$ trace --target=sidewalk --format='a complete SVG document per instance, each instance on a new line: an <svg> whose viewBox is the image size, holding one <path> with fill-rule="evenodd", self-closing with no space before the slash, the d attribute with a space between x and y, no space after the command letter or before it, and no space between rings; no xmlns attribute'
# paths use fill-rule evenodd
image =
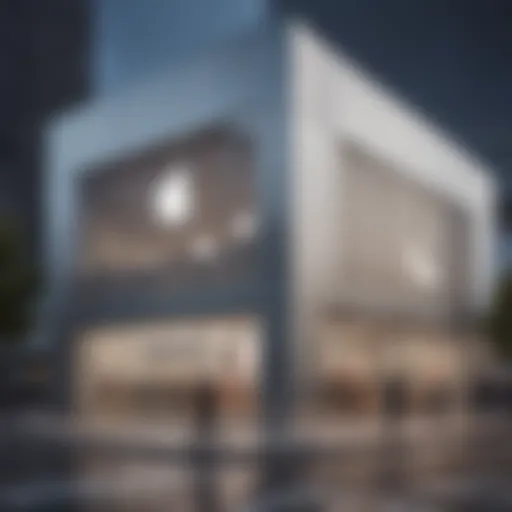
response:
<svg viewBox="0 0 512 512"><path fill-rule="evenodd" d="M20 437L31 436L48 445L53 443L71 447L84 463L95 462L90 466L85 464L77 481L66 475L61 480L43 476L41 481L30 481L9 490L9 499L23 501L24 495L34 500L63 499L73 496L89 496L100 501L116 497L149 503L161 499L168 505L190 498L194 466L187 465L186 450L197 443L196 434L189 424L174 425L124 424L101 421L87 421L34 412L9 419L9 423ZM430 470L416 478L408 479L401 494L382 495L372 476L380 471L379 462L373 455L387 429L374 422L362 421L342 424L310 423L272 441L272 449L283 449L284 445L301 447L309 446L326 456L335 472L332 481L323 472L323 462L309 475L304 493L319 492L331 505L325 510L348 511L350 502L357 503L368 494L380 505L372 510L380 511L395 505L404 511L431 510L444 510L443 504L478 494L483 496L491 487L503 495L501 482L480 465L481 473L472 476L453 467ZM509 418L493 416L479 418L475 423L467 417L432 419L419 418L406 422L400 429L408 439L406 444L416 450L414 457L406 462L420 466L429 458L446 457L464 438L463 434L477 430L482 438L493 438L495 432L509 432ZM232 463L217 470L223 494L232 496L228 501L244 504L259 469L253 464L267 444L261 430L251 425L238 423L219 427L213 443L220 453L233 454ZM384 463L402 463L397 452L387 452L391 460L384 458ZM100 446L99 451L75 450L82 443ZM240 466L235 456L240 453L247 455L249 465ZM362 467L362 479L354 473L354 461ZM477 490L475 482L480 484L487 475L490 484ZM496 449L501 452L506 441L498 439ZM120 451L109 452L111 446L121 447ZM506 492L503 499L510 498Z"/></svg>
<svg viewBox="0 0 512 512"><path fill-rule="evenodd" d="M392 430L397 431L408 441L427 439L433 436L442 437L457 435L477 429L483 432L500 425L509 419L497 415L476 417L458 415L444 418L414 418L401 422L386 422L382 420L354 420L326 421L322 420L303 422L283 432L276 432L276 438L280 441L313 441L321 443L360 443L365 444L377 441ZM33 412L12 418L8 423L29 434L66 439L83 436L101 437L105 439L113 438L117 441L176 443L194 441L197 437L196 430L191 422L153 422L133 421L133 422L65 417L44 413ZM218 423L214 432L214 438L217 443L234 447L258 446L268 437L259 425L241 421L233 422Z"/></svg>

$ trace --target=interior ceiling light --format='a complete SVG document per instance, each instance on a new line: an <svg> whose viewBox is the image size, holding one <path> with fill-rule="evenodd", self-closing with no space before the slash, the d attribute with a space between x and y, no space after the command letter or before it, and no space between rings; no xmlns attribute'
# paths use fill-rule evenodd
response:
<svg viewBox="0 0 512 512"><path fill-rule="evenodd" d="M194 207L193 186L192 172L185 166L176 166L168 169L160 176L156 179L151 188L151 207L155 220L160 224L172 226L177 226L185 224L191 219Z"/></svg>
<svg viewBox="0 0 512 512"><path fill-rule="evenodd" d="M421 251L416 247L414 248L410 248L404 252L403 263L405 270L415 283L417 285L425 289L434 289L438 287L440 280L440 270L432 255L425 251Z"/></svg>
<svg viewBox="0 0 512 512"><path fill-rule="evenodd" d="M210 262L214 260L217 256L219 252L219 245L217 241L213 236L209 235L201 235L196 238L193 242L191 248L191 255L194 260L202 262Z"/></svg>
<svg viewBox="0 0 512 512"><path fill-rule="evenodd" d="M238 239L243 240L248 240L253 239L255 235L257 230L257 221L255 215L250 212L239 212L233 217L231 225L231 231L233 236Z"/></svg>

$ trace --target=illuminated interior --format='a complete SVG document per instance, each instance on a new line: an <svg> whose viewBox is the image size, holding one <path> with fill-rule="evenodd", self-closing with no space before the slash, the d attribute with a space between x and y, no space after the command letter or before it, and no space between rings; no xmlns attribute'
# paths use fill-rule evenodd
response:
<svg viewBox="0 0 512 512"><path fill-rule="evenodd" d="M156 273L171 283L192 280L198 276L201 281L220 274L224 279L237 278L248 273L253 268L256 239L258 235L259 214L254 193L254 174L252 149L248 138L232 131L217 129L158 148L126 161L94 170L83 182L81 217L84 236L81 242L81 274L88 277Z"/></svg>
<svg viewBox="0 0 512 512"><path fill-rule="evenodd" d="M220 416L255 416L259 400L257 395L260 369L261 327L256 318L237 316L172 321L148 322L142 324L114 326L90 329L82 334L77 343L77 364L80 369L75 384L77 410L81 413L97 417L126 418L145 420L163 418L167 420L185 418L193 414L194 392L199 384L206 381L216 390Z"/></svg>
<svg viewBox="0 0 512 512"><path fill-rule="evenodd" d="M322 411L335 415L342 415L374 413L382 407L383 384L390 379L399 378L404 384L407 396L407 408L425 413L441 410L449 405L464 377L466 363L463 350L456 339L425 329L414 329L392 325L383 325L367 320L330 317L324 320L319 335L318 351L319 369L319 390L318 403Z"/></svg>
<svg viewBox="0 0 512 512"><path fill-rule="evenodd" d="M406 305L427 311L452 309L463 305L466 301L468 234L462 213L440 195L429 191L411 178L402 176L392 165L358 148L349 145L343 148L343 209L341 223L343 235L343 253L341 261L341 270L345 289L349 291L347 299L367 303L373 300L401 306Z"/></svg>

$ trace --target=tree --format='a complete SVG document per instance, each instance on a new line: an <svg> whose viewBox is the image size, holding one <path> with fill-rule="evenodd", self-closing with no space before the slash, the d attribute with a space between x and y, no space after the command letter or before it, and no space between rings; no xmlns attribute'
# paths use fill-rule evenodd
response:
<svg viewBox="0 0 512 512"><path fill-rule="evenodd" d="M16 222L7 217L0 217L0 342L4 344L13 342L22 339L31 326L33 307L33 299L36 288L36 276L34 270L23 256L23 242L20 230Z"/></svg>
<svg viewBox="0 0 512 512"><path fill-rule="evenodd" d="M512 361L512 269L506 272L500 281L491 310L488 327L489 327L489 335L499 355L508 361Z"/></svg>

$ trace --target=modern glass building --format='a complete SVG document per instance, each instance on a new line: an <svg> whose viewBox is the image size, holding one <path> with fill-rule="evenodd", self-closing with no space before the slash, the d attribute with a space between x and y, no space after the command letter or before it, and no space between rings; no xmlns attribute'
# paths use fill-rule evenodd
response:
<svg viewBox="0 0 512 512"><path fill-rule="evenodd" d="M364 72L304 19L298 20L255 0L159 2L121 2L129 15L115 16L120 2L100 1L96 55L96 98L65 114L49 127L47 181L47 264L52 287L48 310L48 342L55 349L61 398L79 414L127 417L185 413L190 407L190 391L199 377L208 378L218 391L224 417L284 417L288 412L330 414L367 413L380 408L382 379L398 377L408 385L410 409L427 410L441 395L457 402L462 396L469 362L478 352L473 321L485 312L494 277L495 187L488 169Z"/></svg>

